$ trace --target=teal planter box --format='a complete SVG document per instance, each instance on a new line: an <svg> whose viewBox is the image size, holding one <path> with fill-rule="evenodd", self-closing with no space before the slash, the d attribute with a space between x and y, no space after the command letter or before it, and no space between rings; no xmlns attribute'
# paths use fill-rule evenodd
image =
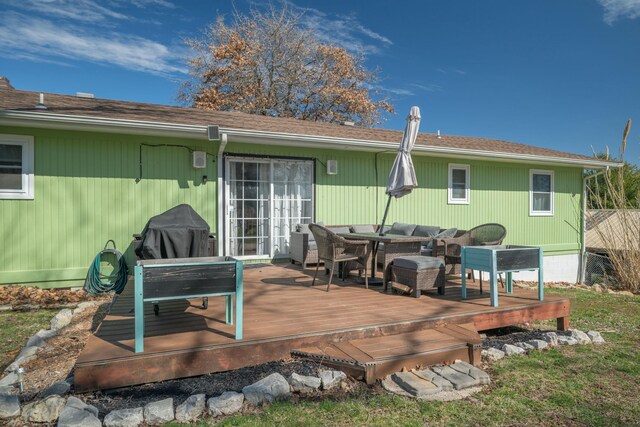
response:
<svg viewBox="0 0 640 427"><path fill-rule="evenodd" d="M508 293L512 293L512 272L538 270L538 297L541 302L544 298L543 275L543 251L541 247L506 245L493 245L491 246L471 246L461 247L462 291L462 299L467 299L466 286L466 277L465 270L470 269L488 272L490 276L490 290L491 306L498 307L497 283L498 273L506 273L507 284L506 288Z"/></svg>

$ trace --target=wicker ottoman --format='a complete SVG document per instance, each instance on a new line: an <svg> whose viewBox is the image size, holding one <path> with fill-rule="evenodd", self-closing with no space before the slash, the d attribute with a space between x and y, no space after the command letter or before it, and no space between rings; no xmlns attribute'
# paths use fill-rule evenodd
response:
<svg viewBox="0 0 640 427"><path fill-rule="evenodd" d="M444 296L445 290L445 266L444 261L440 258L424 256L407 256L395 258L390 266L386 275L385 288L386 291L388 283L392 282L392 287L407 290L415 297L420 297L421 291L430 289L437 288L439 294Z"/></svg>

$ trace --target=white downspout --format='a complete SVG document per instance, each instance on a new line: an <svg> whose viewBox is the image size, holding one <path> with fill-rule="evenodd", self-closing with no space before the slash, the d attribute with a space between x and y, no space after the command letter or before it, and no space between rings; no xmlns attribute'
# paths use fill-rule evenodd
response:
<svg viewBox="0 0 640 427"><path fill-rule="evenodd" d="M609 165L604 170L590 175L585 175L583 179L583 197L582 220L582 238L581 247L580 268L580 272L579 283L583 284L585 279L586 271L586 221L587 199L587 183L588 179L594 178L601 175L609 170Z"/></svg>
<svg viewBox="0 0 640 427"><path fill-rule="evenodd" d="M224 223L225 219L224 204L224 178L223 180L224 163L223 155L227 142L227 133L221 133L221 139L218 151L217 164L217 240L217 244L218 248L217 253L219 257L225 255L224 234Z"/></svg>

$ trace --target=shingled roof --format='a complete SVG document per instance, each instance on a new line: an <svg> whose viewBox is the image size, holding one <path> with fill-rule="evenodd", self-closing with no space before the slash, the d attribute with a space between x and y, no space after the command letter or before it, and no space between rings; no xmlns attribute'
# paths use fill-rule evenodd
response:
<svg viewBox="0 0 640 427"><path fill-rule="evenodd" d="M220 128L333 138L340 138L356 141L368 141L392 143L399 143L402 135L401 131L314 122L288 118L282 118L254 115L238 112L211 111L192 108L93 98L86 98L48 93L44 95L46 110L34 108L39 102L39 92L23 91L3 86L0 90L0 111L34 112L44 114L129 120L143 122L201 126L218 125ZM538 156L560 159L584 160L593 162L594 158L545 148L493 139L470 137L420 133L415 145L428 147L467 150L508 154Z"/></svg>

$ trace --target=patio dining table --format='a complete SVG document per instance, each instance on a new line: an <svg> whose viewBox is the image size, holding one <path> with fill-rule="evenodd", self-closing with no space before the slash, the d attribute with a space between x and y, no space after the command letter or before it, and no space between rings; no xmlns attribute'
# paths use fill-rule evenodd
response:
<svg viewBox="0 0 640 427"><path fill-rule="evenodd" d="M409 236L390 234L381 235L376 232L371 233L352 233L338 234L343 238L353 240L369 240L373 246L371 264L371 275L369 280L369 284L382 284L383 280L376 278L377 264L376 260L379 243L385 243L385 251L407 254L420 255L422 242L428 242L432 238L421 236Z"/></svg>

